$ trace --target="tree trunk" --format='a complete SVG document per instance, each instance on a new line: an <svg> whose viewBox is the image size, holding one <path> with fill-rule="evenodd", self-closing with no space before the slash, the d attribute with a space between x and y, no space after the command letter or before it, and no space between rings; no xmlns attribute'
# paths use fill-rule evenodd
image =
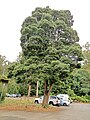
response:
<svg viewBox="0 0 90 120"><path fill-rule="evenodd" d="M38 97L38 87L39 81L37 81L37 85L36 92L36 97Z"/></svg>
<svg viewBox="0 0 90 120"><path fill-rule="evenodd" d="M52 89L53 83L50 87L48 91L47 85L48 87L47 81L45 81L44 86L44 97L42 105L44 108L47 104L48 106L48 102L50 94L50 93Z"/></svg>
<svg viewBox="0 0 90 120"><path fill-rule="evenodd" d="M29 85L28 90L28 97L30 97L31 87L30 83Z"/></svg>

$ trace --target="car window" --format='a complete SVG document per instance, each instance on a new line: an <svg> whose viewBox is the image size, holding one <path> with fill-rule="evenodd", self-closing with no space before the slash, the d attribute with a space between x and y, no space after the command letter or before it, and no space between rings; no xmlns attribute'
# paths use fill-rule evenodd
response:
<svg viewBox="0 0 90 120"><path fill-rule="evenodd" d="M50 99L56 99L56 96L50 96Z"/></svg>

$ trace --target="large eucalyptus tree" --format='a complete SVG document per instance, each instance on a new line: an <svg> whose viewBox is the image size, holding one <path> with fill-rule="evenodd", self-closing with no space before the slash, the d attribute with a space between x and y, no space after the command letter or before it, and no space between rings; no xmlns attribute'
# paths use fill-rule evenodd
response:
<svg viewBox="0 0 90 120"><path fill-rule="evenodd" d="M40 80L42 80L42 83L44 83L44 98L43 105L47 104L48 102L48 98L52 89L53 84L57 81L64 80L73 69L80 66L77 61L81 61L83 56L82 55L82 50L79 44L78 45L79 39L78 35L76 31L76 30L73 29L73 23L74 21L70 11L68 10L55 10L48 8L50 7L42 8L38 7L32 12L31 16L27 17L24 21L22 25L21 32L21 38L20 38L23 56L24 57L24 61L22 63L25 67L26 65L26 71L24 71L28 82Z"/></svg>

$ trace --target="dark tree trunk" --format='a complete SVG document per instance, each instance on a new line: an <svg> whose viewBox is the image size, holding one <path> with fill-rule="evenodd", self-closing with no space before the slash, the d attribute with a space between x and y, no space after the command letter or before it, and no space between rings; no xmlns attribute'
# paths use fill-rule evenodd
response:
<svg viewBox="0 0 90 120"><path fill-rule="evenodd" d="M44 96L43 103L42 104L44 108L48 103L50 93L52 89L53 84L51 84L49 89L47 88L48 84L48 81L45 81L44 84Z"/></svg>

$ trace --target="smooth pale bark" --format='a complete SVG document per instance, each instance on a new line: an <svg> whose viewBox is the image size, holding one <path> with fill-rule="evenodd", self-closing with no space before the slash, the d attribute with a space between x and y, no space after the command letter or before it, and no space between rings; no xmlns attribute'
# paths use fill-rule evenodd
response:
<svg viewBox="0 0 90 120"><path fill-rule="evenodd" d="M39 81L37 81L37 85L36 88L37 86L36 91L36 97L38 97L38 91Z"/></svg>
<svg viewBox="0 0 90 120"><path fill-rule="evenodd" d="M30 97L31 87L31 85L29 83L28 90L28 97Z"/></svg>

